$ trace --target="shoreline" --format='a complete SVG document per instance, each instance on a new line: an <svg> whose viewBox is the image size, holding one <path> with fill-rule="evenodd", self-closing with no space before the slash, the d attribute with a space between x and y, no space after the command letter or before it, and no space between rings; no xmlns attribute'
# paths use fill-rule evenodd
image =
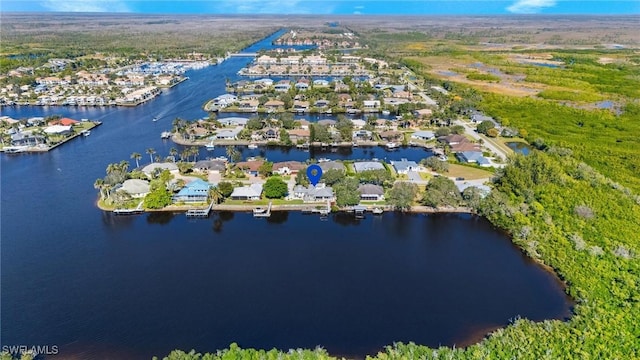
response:
<svg viewBox="0 0 640 360"><path fill-rule="evenodd" d="M380 208L387 212L392 212L414 214L431 214L442 213L465 214L477 214L472 208L466 207L453 207L435 208L424 206L412 206L410 209L404 210L393 209L390 205L371 205L365 204L360 206L365 206L369 212L375 208ZM270 211L298 211L302 212L316 209L319 207L326 207L326 203L320 203L292 204L273 204ZM206 205L197 206L181 205L172 205L161 209L143 209L137 214L152 213L185 213L189 210L202 210L207 209ZM256 208L261 207L265 208L266 204L254 204L233 205L229 204L217 204L212 206L210 211L252 212ZM98 209L107 212L113 213L115 209L103 207L98 200L95 205ZM351 209L340 209L329 213L352 213Z"/></svg>

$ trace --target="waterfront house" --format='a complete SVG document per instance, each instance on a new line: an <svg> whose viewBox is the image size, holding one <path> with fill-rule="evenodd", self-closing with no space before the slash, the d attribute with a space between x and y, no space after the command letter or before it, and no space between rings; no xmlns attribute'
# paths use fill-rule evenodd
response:
<svg viewBox="0 0 640 360"><path fill-rule="evenodd" d="M435 138L435 134L431 131L417 131L411 135L411 139L423 140L425 141L430 140Z"/></svg>
<svg viewBox="0 0 640 360"><path fill-rule="evenodd" d="M35 145L46 143L45 137L40 135L35 135L30 132L24 131L26 132L17 132L11 135L11 145L14 146L37 146Z"/></svg>
<svg viewBox="0 0 640 360"><path fill-rule="evenodd" d="M309 84L305 82L298 82L295 84L295 88L300 91L305 91L309 89Z"/></svg>
<svg viewBox="0 0 640 360"><path fill-rule="evenodd" d="M309 111L309 102L307 101L294 101L293 108L294 111L297 112L305 112Z"/></svg>
<svg viewBox="0 0 640 360"><path fill-rule="evenodd" d="M328 100L324 99L318 99L314 104L315 107L320 108L324 108L328 107L330 103Z"/></svg>
<svg viewBox="0 0 640 360"><path fill-rule="evenodd" d="M257 112L259 104L259 100L240 100L238 110L242 112Z"/></svg>
<svg viewBox="0 0 640 360"><path fill-rule="evenodd" d="M216 160L202 160L195 163L194 169L204 172L220 173L224 173L226 169L226 164L224 161Z"/></svg>
<svg viewBox="0 0 640 360"><path fill-rule="evenodd" d="M402 159L399 161L391 161L391 164L394 168L398 174L406 174L410 171L419 171L423 169L414 161L409 161L406 159Z"/></svg>
<svg viewBox="0 0 640 360"><path fill-rule="evenodd" d="M331 128L335 127L336 123L337 123L336 120L328 119L322 119L324 120L320 120L316 123L319 125L327 126L327 127Z"/></svg>
<svg viewBox="0 0 640 360"><path fill-rule="evenodd" d="M356 129L360 129L366 126L366 121L361 119L352 119L351 121L354 128Z"/></svg>
<svg viewBox="0 0 640 360"><path fill-rule="evenodd" d="M265 139L268 140L274 141L279 139L279 131L278 131L275 129L270 128L265 131L264 136Z"/></svg>
<svg viewBox="0 0 640 360"><path fill-rule="evenodd" d="M255 160L251 161L247 161L241 162L236 163L236 167L241 170L242 170L249 175L256 176L258 175L258 171L260 167L264 164L264 160Z"/></svg>
<svg viewBox="0 0 640 360"><path fill-rule="evenodd" d="M289 136L291 141L295 143L295 142L302 141L308 141L310 137L310 130L304 129L291 129L293 130L288 130Z"/></svg>
<svg viewBox="0 0 640 360"><path fill-rule="evenodd" d="M268 100L264 105L265 108L269 110L278 110L284 108L285 103L283 101L277 100Z"/></svg>
<svg viewBox="0 0 640 360"><path fill-rule="evenodd" d="M320 183L315 186L311 185L305 187L301 185L296 185L293 190L293 199L301 199L306 202L311 202L328 201L334 200L334 193L332 188L327 186L326 187L324 183Z"/></svg>
<svg viewBox="0 0 640 360"><path fill-rule="evenodd" d="M322 161L324 162L319 162L318 164L323 171L324 172L331 170L338 170L344 172L346 171L345 165L340 162L332 161Z"/></svg>
<svg viewBox="0 0 640 360"><path fill-rule="evenodd" d="M314 87L328 87L329 85L329 81L322 79L316 79L318 80L314 80L313 83Z"/></svg>
<svg viewBox="0 0 640 360"><path fill-rule="evenodd" d="M188 183L176 194L172 198L173 202L193 203L197 203L208 202L209 192L213 185L201 179L197 179Z"/></svg>
<svg viewBox="0 0 640 360"><path fill-rule="evenodd" d="M228 106L238 101L238 99L236 95L230 94L224 94L215 98L213 102L217 105L223 107Z"/></svg>
<svg viewBox="0 0 640 360"><path fill-rule="evenodd" d="M363 184L359 186L358 191L360 195L361 200L366 201L379 201L384 200L384 191L383 187L378 185L372 184Z"/></svg>
<svg viewBox="0 0 640 360"><path fill-rule="evenodd" d="M467 163L474 163L484 167L488 167L491 166L491 162L483 156L482 152L478 151L464 151L456 153L456 156L460 162Z"/></svg>
<svg viewBox="0 0 640 360"><path fill-rule="evenodd" d="M236 187L230 196L231 200L243 200L247 201L256 200L260 200L263 188L263 184L254 183L248 186Z"/></svg>
<svg viewBox="0 0 640 360"><path fill-rule="evenodd" d="M226 130L222 130L216 133L215 138L215 139L220 140L237 140L237 136L243 128L235 128L237 129Z"/></svg>
<svg viewBox="0 0 640 360"><path fill-rule="evenodd" d="M272 79L266 78L262 78L264 79L255 80L254 82L256 85L259 84L265 87L269 87L273 86L274 81Z"/></svg>
<svg viewBox="0 0 640 360"><path fill-rule="evenodd" d="M397 131L384 131L379 133L380 138L386 141L394 141L398 140L402 138L403 134Z"/></svg>
<svg viewBox="0 0 640 360"><path fill-rule="evenodd" d="M275 91L280 92L287 92L291 87L291 85L289 81L287 80L281 80L283 81L279 81L274 87Z"/></svg>
<svg viewBox="0 0 640 360"><path fill-rule="evenodd" d="M373 135L374 134L370 131L366 130L355 130L357 131L353 131L352 134L353 140L371 140Z"/></svg>
<svg viewBox="0 0 640 360"><path fill-rule="evenodd" d="M72 126L68 125L69 126L59 125L53 125L48 127L47 127L43 130L46 134L53 135L67 135L72 133Z"/></svg>
<svg viewBox="0 0 640 360"><path fill-rule="evenodd" d="M363 102L363 107L365 111L370 111L368 112L374 111L378 111L380 107L381 104L379 100L366 100L364 101Z"/></svg>
<svg viewBox="0 0 640 360"><path fill-rule="evenodd" d="M176 164L171 162L161 163L156 163L154 162L142 168L142 172L146 174L148 176L150 176L156 172L160 172L166 170L170 171L171 172L178 171L178 168Z"/></svg>
<svg viewBox="0 0 640 360"><path fill-rule="evenodd" d="M366 161L362 162L357 162L353 163L355 172L358 173L365 171L380 170L385 170L385 168L383 164L379 162L371 161Z"/></svg>
<svg viewBox="0 0 640 360"><path fill-rule="evenodd" d="M300 129L309 130L310 121L304 119L300 119L296 121Z"/></svg>
<svg viewBox="0 0 640 360"><path fill-rule="evenodd" d="M242 127L246 126L247 123L249 119L248 118L240 117L229 117L227 118L218 118L217 121L223 126L232 126L237 127L242 126Z"/></svg>
<svg viewBox="0 0 640 360"><path fill-rule="evenodd" d="M49 121L49 125L54 125L71 126L75 125L79 123L79 121L73 119L67 118L61 118L61 119Z"/></svg>
<svg viewBox="0 0 640 360"><path fill-rule="evenodd" d="M150 186L149 181L144 180L140 179L128 179L123 182L121 186L117 191L121 191L127 193L133 198L144 198L150 191Z"/></svg>
<svg viewBox="0 0 640 360"><path fill-rule="evenodd" d="M287 161L283 162L278 162L273 164L272 172L281 175L289 175L293 173L296 173L305 168L307 166L303 163L298 161Z"/></svg>

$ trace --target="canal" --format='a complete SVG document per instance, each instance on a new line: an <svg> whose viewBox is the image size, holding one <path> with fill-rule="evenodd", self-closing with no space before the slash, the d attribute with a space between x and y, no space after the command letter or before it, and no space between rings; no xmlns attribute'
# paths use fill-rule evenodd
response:
<svg viewBox="0 0 640 360"><path fill-rule="evenodd" d="M214 213L210 219L190 220L182 214L149 214L131 217L115 217L96 208L95 179L104 176L106 164L130 159L130 154L152 147L164 156L174 144L160 139L159 133L170 128L174 116L193 119L206 115L201 108L207 100L224 92L225 78L232 78L249 59L233 58L221 64L189 73L191 79L136 108L15 107L2 109L2 114L18 118L59 114L75 118L89 118L105 122L88 137L76 139L45 154L1 155L1 279L2 305L0 341L3 345L58 346L63 358L105 358L134 359L165 355L173 349L214 351L236 341L242 347L287 349L320 345L335 355L361 358L397 341L412 341L427 345L462 346L519 316L535 320L568 318L572 305L557 278L530 260L502 233L480 218L468 215L414 215L387 213L358 220L339 213L324 221L317 217L293 212L274 213L270 219L255 219L248 213ZM423 158L425 150L408 148L387 154L382 147L323 154L335 158ZM270 160L317 155L296 150L263 149ZM271 36L248 48L247 52L270 47Z"/></svg>

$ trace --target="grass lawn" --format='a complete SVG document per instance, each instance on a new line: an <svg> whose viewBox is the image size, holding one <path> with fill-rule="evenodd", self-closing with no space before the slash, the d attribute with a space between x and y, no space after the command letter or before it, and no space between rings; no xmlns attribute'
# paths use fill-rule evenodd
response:
<svg viewBox="0 0 640 360"><path fill-rule="evenodd" d="M424 172L418 172L418 173L420 176L422 180L428 180L432 178L432 175L430 173Z"/></svg>
<svg viewBox="0 0 640 360"><path fill-rule="evenodd" d="M485 170L457 164L449 164L449 171L443 174L444 176L453 177L462 177L466 180L472 180L492 177L493 173L489 171Z"/></svg>

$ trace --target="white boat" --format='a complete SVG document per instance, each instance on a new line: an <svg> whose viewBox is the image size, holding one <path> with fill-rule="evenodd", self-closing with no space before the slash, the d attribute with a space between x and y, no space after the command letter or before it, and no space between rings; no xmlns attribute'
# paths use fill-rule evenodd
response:
<svg viewBox="0 0 640 360"><path fill-rule="evenodd" d="M212 139L206 146L205 144L206 150L210 151L213 151L215 148L215 146Z"/></svg>
<svg viewBox="0 0 640 360"><path fill-rule="evenodd" d="M328 162L331 160L327 158L320 158L316 160L319 162Z"/></svg>
<svg viewBox="0 0 640 360"><path fill-rule="evenodd" d="M385 145L387 149L395 149L399 147L400 146L396 143L394 142L390 142Z"/></svg>
<svg viewBox="0 0 640 360"><path fill-rule="evenodd" d="M358 143L357 142L353 142L352 145L354 147L358 147Z"/></svg>
<svg viewBox="0 0 640 360"><path fill-rule="evenodd" d="M257 207L253 209L253 213L254 215L257 214L262 214L266 213L267 209L265 208L259 207Z"/></svg>
<svg viewBox="0 0 640 360"><path fill-rule="evenodd" d="M390 115L390 111L388 110L383 110L382 112L383 113L381 114L386 116Z"/></svg>
<svg viewBox="0 0 640 360"><path fill-rule="evenodd" d="M84 130L81 132L82 136L86 137L90 135L91 133L91 131L89 130Z"/></svg>
<svg viewBox="0 0 640 360"><path fill-rule="evenodd" d="M259 147L257 146L259 145L252 143L248 145L248 148L251 149L256 149Z"/></svg>
<svg viewBox="0 0 640 360"><path fill-rule="evenodd" d="M171 137L172 133L168 131L165 131L161 133L161 139L169 139Z"/></svg>
<svg viewBox="0 0 640 360"><path fill-rule="evenodd" d="M155 117L151 120L154 122L158 121L158 119L159 118Z"/></svg>
<svg viewBox="0 0 640 360"><path fill-rule="evenodd" d="M372 212L373 214L378 215L382 214L385 211L381 208L377 207L372 210Z"/></svg>

